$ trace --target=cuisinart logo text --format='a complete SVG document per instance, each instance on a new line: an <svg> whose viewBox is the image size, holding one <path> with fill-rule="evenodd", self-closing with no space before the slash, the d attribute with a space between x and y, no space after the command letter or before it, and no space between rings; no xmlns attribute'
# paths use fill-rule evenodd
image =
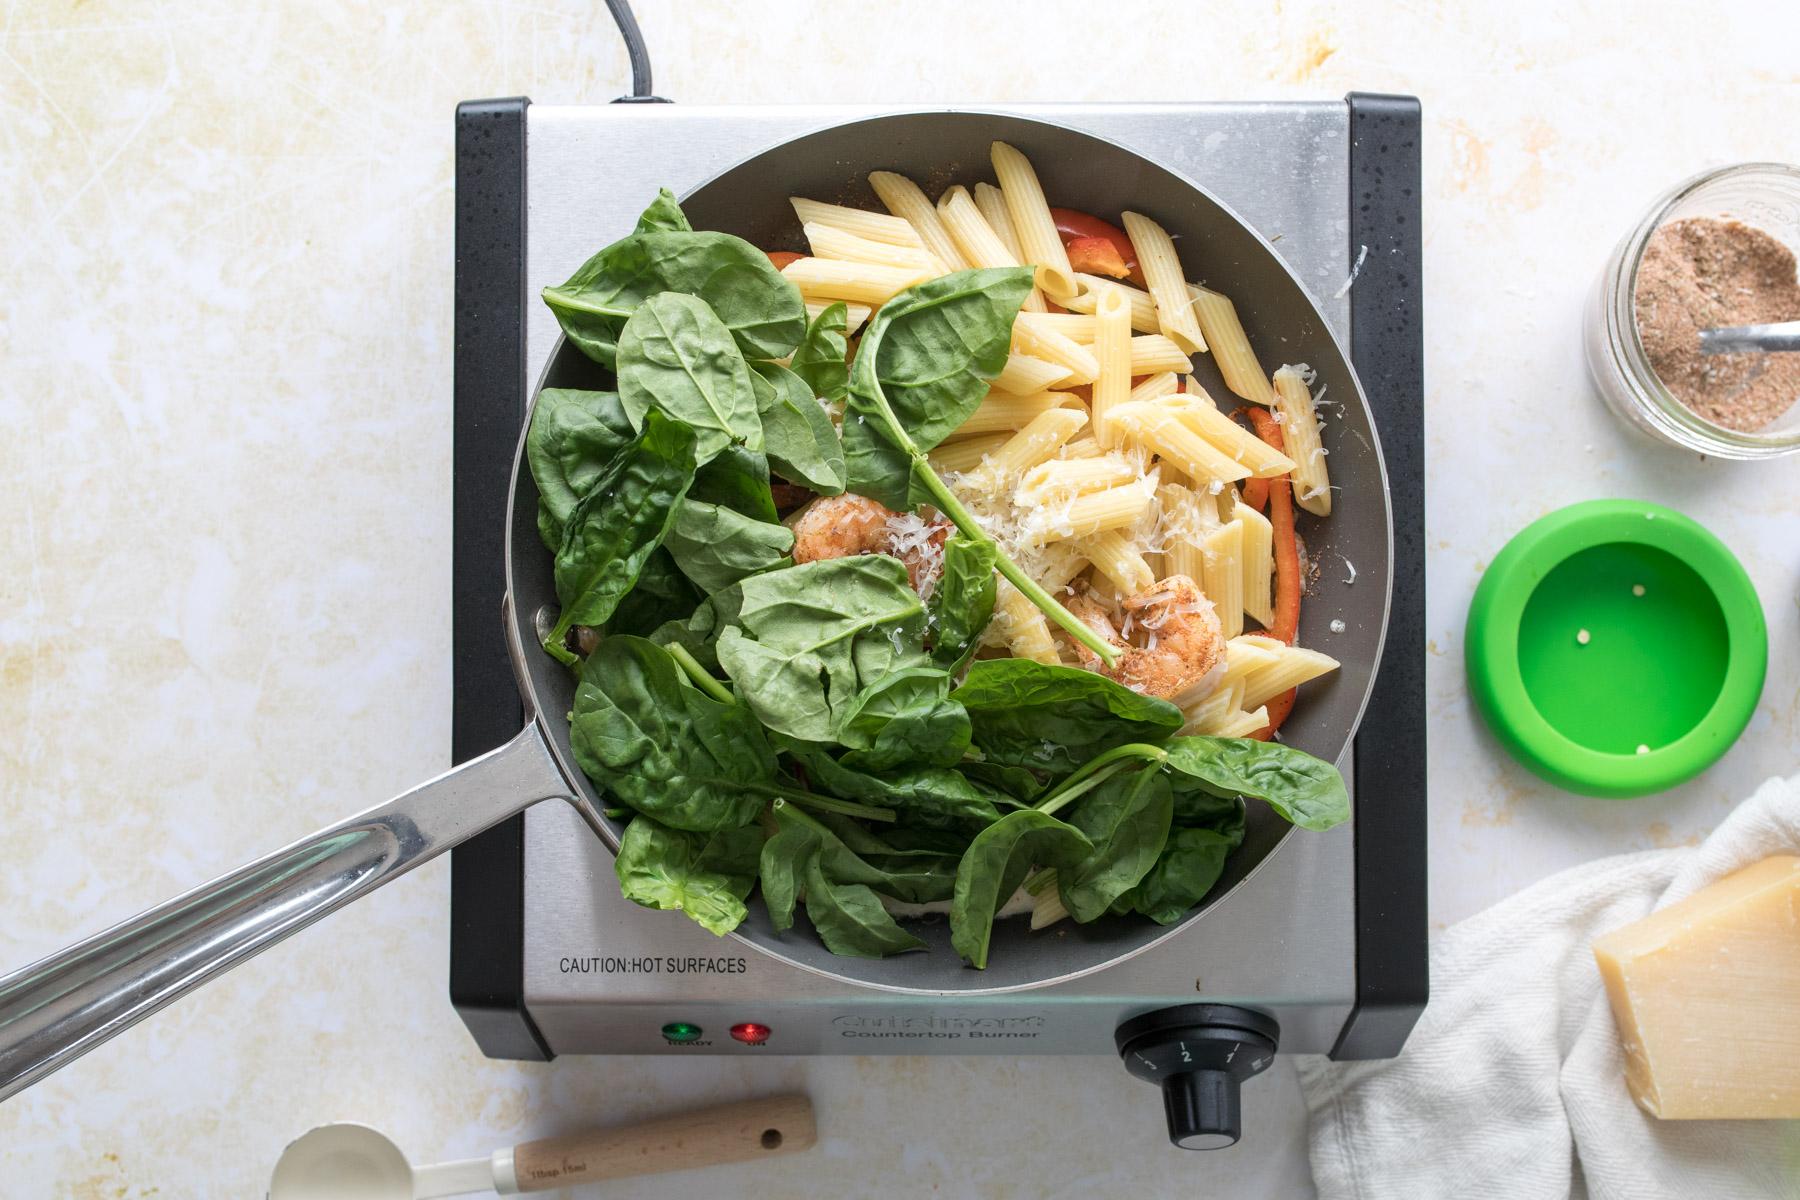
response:
<svg viewBox="0 0 1800 1200"><path fill-rule="evenodd" d="M841 1037L852 1039L1030 1039L1039 1036L1046 1023L1044 1018L1037 1016L1000 1017L964 1017L929 1015L905 1016L845 1015L834 1018L832 1024Z"/></svg>

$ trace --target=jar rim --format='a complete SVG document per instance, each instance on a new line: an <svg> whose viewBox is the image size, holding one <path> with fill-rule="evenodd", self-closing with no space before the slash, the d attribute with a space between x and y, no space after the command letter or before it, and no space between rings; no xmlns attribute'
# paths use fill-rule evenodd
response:
<svg viewBox="0 0 1800 1200"><path fill-rule="evenodd" d="M1674 209L1705 188L1725 180L1772 175L1800 190L1800 166L1770 161L1752 161L1705 170L1682 181L1659 197L1623 242L1609 272L1606 312L1607 331L1616 365L1639 402L1645 416L1660 433L1689 448L1722 457L1741 459L1766 458L1800 451L1800 425L1776 434L1737 430L1715 423L1692 410L1670 391L1650 365L1637 324L1635 306L1637 274L1650 239Z"/></svg>

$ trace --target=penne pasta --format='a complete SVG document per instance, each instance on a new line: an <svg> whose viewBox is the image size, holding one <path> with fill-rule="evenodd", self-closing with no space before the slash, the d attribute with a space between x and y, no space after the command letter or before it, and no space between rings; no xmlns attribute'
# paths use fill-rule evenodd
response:
<svg viewBox="0 0 1800 1200"><path fill-rule="evenodd" d="M1066 502L1034 511L1024 524L1024 535L1028 541L1040 543L1072 538L1087 539L1100 532L1135 527L1154 504L1154 488L1146 480L1081 495ZM1091 541L1083 540L1083 554L1097 563Z"/></svg>
<svg viewBox="0 0 1800 1200"><path fill-rule="evenodd" d="M976 434L1020 430L1042 413L1053 409L1072 406L1081 409L1079 398L1067 393L1048 391L1020 397L991 391L956 431L955 436L962 437Z"/></svg>
<svg viewBox="0 0 1800 1200"><path fill-rule="evenodd" d="M1078 273L1076 277L1083 289L1079 294L1061 302L1062 306L1076 313L1092 313L1102 287L1116 287L1124 292L1131 305L1132 327L1135 332L1147 334L1160 332L1154 302L1149 293L1125 283L1100 276Z"/></svg>
<svg viewBox="0 0 1800 1200"><path fill-rule="evenodd" d="M1218 480L1228 482L1249 477L1249 469L1212 446L1182 420L1177 407L1178 398L1122 404L1111 410L1110 418L1126 438L1137 443L1147 450L1168 460L1197 484Z"/></svg>
<svg viewBox="0 0 1800 1200"><path fill-rule="evenodd" d="M807 224L827 225L861 238L896 246L924 250L928 249L912 225L899 217L865 210L820 202L798 197L790 197L790 201L803 227Z"/></svg>
<svg viewBox="0 0 1800 1200"><path fill-rule="evenodd" d="M967 263L976 268L1009 268L1021 265L1016 252L1007 247L964 187L957 185L947 190L939 199L937 205L941 220ZM1046 306L1035 285L1022 306L1021 311L1045 312Z"/></svg>
<svg viewBox="0 0 1800 1200"><path fill-rule="evenodd" d="M1034 576L1040 585L1051 592L1066 588L1089 564L1076 543L1060 542L1044 548L1040 567Z"/></svg>
<svg viewBox="0 0 1800 1200"><path fill-rule="evenodd" d="M1131 389L1126 402L1138 402L1158 399L1175 393L1180 390L1177 376L1172 372L1161 372L1149 376Z"/></svg>
<svg viewBox="0 0 1800 1200"><path fill-rule="evenodd" d="M937 273L934 261L923 248L897 246L864 238L835 227L814 222L803 225L803 230L814 255L819 258L864 263L924 273L928 275Z"/></svg>
<svg viewBox="0 0 1800 1200"><path fill-rule="evenodd" d="M1082 538L1080 542L1083 552L1095 569L1107 579L1121 595L1131 595L1151 588L1156 583L1156 576L1135 544L1117 530L1105 530Z"/></svg>
<svg viewBox="0 0 1800 1200"><path fill-rule="evenodd" d="M1071 373L1068 367L1029 355L1015 353L1009 355L1006 366L992 382L993 388L1013 394L1026 394L1046 390L1067 381Z"/></svg>
<svg viewBox="0 0 1800 1200"><path fill-rule="evenodd" d="M1064 460L1072 460L1086 458L1097 457L1107 452L1090 436L1074 440L1064 447L1059 457Z"/></svg>
<svg viewBox="0 0 1800 1200"><path fill-rule="evenodd" d="M1237 636L1243 632L1243 525L1233 521L1207 533L1201 543L1202 555L1202 590L1214 604L1224 636L1229 639Z"/></svg>
<svg viewBox="0 0 1800 1200"><path fill-rule="evenodd" d="M1020 248L1021 261L1037 267L1037 284L1051 300L1073 297L1079 289L1036 173L1026 156L1010 145L997 141L991 146L991 160Z"/></svg>
<svg viewBox="0 0 1800 1200"><path fill-rule="evenodd" d="M1155 306L1160 330L1188 354L1205 352L1208 348L1194 313L1192 299L1172 238L1160 224L1141 214L1127 211L1122 214L1124 227L1131 242Z"/></svg>
<svg viewBox="0 0 1800 1200"><path fill-rule="evenodd" d="M1232 519L1244 525L1244 612L1265 627L1273 624L1273 605L1272 576L1273 572L1272 525L1266 516L1236 498L1233 502Z"/></svg>
<svg viewBox="0 0 1800 1200"><path fill-rule="evenodd" d="M1043 613L1008 581L1001 579L997 584L995 611L991 628L1014 656L1054 665L1061 660Z"/></svg>
<svg viewBox="0 0 1800 1200"><path fill-rule="evenodd" d="M1036 324L1044 314L1020 313L1013 324L1013 351L1054 362L1067 368L1071 375L1063 382L1073 387L1092 383L1098 372L1098 364L1090 349L1076 343L1059 332Z"/></svg>
<svg viewBox="0 0 1800 1200"><path fill-rule="evenodd" d="M1261 731L1269 725L1269 718L1266 706L1260 706L1253 711L1235 713L1213 731L1213 736L1232 738L1248 737Z"/></svg>
<svg viewBox="0 0 1800 1200"><path fill-rule="evenodd" d="M1128 300L1116 289L1110 289L1099 299L1095 318L1096 332L1093 350L1097 369L1091 395L1092 415L1096 440L1102 447L1110 447L1115 440L1108 413L1126 402L1132 392L1131 341Z"/></svg>
<svg viewBox="0 0 1800 1200"><path fill-rule="evenodd" d="M1088 423L1088 414L1079 408L1051 408L1038 414L996 450L992 451L988 459L974 474L979 486L999 488L1052 457L1063 444Z"/></svg>
<svg viewBox="0 0 1800 1200"><path fill-rule="evenodd" d="M854 333L868 320L874 310L869 305L858 303L846 303L846 333ZM805 304L809 324L820 316L835 301L817 300L807 300Z"/></svg>
<svg viewBox="0 0 1800 1200"><path fill-rule="evenodd" d="M1272 478L1285 474L1294 469L1295 464L1289 457L1273 447L1208 403L1198 403L1193 392L1182 394L1180 405L1170 405L1183 423L1225 455L1246 467L1253 478Z"/></svg>
<svg viewBox="0 0 1800 1200"><path fill-rule="evenodd" d="M968 266L944 226L936 209L912 180L893 172L875 171L868 176L869 183L881 201L894 215L910 224L926 248L944 268L946 273L964 269Z"/></svg>
<svg viewBox="0 0 1800 1200"><path fill-rule="evenodd" d="M1226 647L1226 668L1220 683L1222 689L1234 684L1240 685L1253 672L1278 661L1285 646L1278 644L1273 648L1263 647L1244 635L1228 640ZM1234 708L1242 708L1242 693L1240 689Z"/></svg>
<svg viewBox="0 0 1800 1200"><path fill-rule="evenodd" d="M1245 676L1245 707L1263 705L1286 691L1337 669L1340 664L1334 659L1318 651L1296 646L1284 646L1276 661L1253 670Z"/></svg>
<svg viewBox="0 0 1800 1200"><path fill-rule="evenodd" d="M1023 263L1023 254L1002 192L996 185L984 181L976 183L973 193L973 198L978 209L1016 262Z"/></svg>
<svg viewBox="0 0 1800 1200"><path fill-rule="evenodd" d="M1189 403L1215 409L1217 406L1210 394L1194 375L1188 374L1181 382L1181 386L1177 390L1182 391Z"/></svg>
<svg viewBox="0 0 1800 1200"><path fill-rule="evenodd" d="M976 470L990 456L1009 440L1011 435L1003 431L978 436L961 438L941 444L928 453L929 463L941 474L963 474Z"/></svg>
<svg viewBox="0 0 1800 1200"><path fill-rule="evenodd" d="M1131 340L1131 368L1133 376L1170 372L1185 374L1191 370L1192 365L1188 354L1179 347L1174 340L1159 334L1134 336Z"/></svg>
<svg viewBox="0 0 1800 1200"><path fill-rule="evenodd" d="M1053 330L1079 344L1091 344L1095 341L1097 322L1095 314L1069 313L1045 313L1034 316L1033 323L1042 329Z"/></svg>
<svg viewBox="0 0 1800 1200"><path fill-rule="evenodd" d="M1234 394L1267 407L1275 402L1269 380L1257 360L1232 302L1227 296L1203 287L1192 287L1194 314L1203 336L1214 357L1226 385Z"/></svg>
<svg viewBox="0 0 1800 1200"><path fill-rule="evenodd" d="M806 300L840 300L878 306L899 292L929 277L929 271L879 266L806 256L784 267L782 273L797 286Z"/></svg>
<svg viewBox="0 0 1800 1200"><path fill-rule="evenodd" d="M1120 456L1108 454L1094 457L1060 458L1040 463L1023 472L1013 495L1013 503L1021 508L1063 502L1088 493L1126 484L1139 477L1138 468Z"/></svg>
<svg viewBox="0 0 1800 1200"><path fill-rule="evenodd" d="M1331 514L1332 500L1326 458L1328 452L1321 444L1321 428L1312 394L1298 370L1291 366L1282 366L1274 375L1277 414L1288 456L1294 463L1292 478L1295 502L1308 511L1322 517Z"/></svg>
<svg viewBox="0 0 1800 1200"><path fill-rule="evenodd" d="M1207 696L1183 709L1185 721L1181 733L1218 736L1217 731L1236 717L1241 708L1242 686L1241 682L1220 687Z"/></svg>

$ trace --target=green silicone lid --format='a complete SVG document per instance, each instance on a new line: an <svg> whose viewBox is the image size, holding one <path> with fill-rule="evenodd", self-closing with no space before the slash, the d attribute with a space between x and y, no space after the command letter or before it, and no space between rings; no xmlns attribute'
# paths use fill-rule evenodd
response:
<svg viewBox="0 0 1800 1200"><path fill-rule="evenodd" d="M1522 763L1557 786L1591 795L1626 799L1667 789L1700 773L1725 753L1745 728L1760 696L1768 660L1764 613L1747 573L1723 542L1693 520L1661 505L1604 499L1565 507L1531 524L1507 544L1484 573L1471 604L1466 631L1466 667L1475 704L1500 741Z"/></svg>

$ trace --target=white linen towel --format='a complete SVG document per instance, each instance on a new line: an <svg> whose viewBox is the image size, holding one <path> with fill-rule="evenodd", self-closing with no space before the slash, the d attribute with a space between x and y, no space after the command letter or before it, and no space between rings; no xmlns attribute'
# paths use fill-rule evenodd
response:
<svg viewBox="0 0 1800 1200"><path fill-rule="evenodd" d="M1311 1055L1296 1060L1311 1114L1310 1157L1320 1200L1580 1200L1784 1200L1800 1197L1800 1121L1659 1121L1640 1110L1628 1094L1613 1018L1590 948L1591 940L1772 854L1800 852L1800 778L1766 782L1699 846L1606 858L1550 877L1441 934L1431 949L1431 999L1401 1056L1393 1060L1339 1064Z"/></svg>

